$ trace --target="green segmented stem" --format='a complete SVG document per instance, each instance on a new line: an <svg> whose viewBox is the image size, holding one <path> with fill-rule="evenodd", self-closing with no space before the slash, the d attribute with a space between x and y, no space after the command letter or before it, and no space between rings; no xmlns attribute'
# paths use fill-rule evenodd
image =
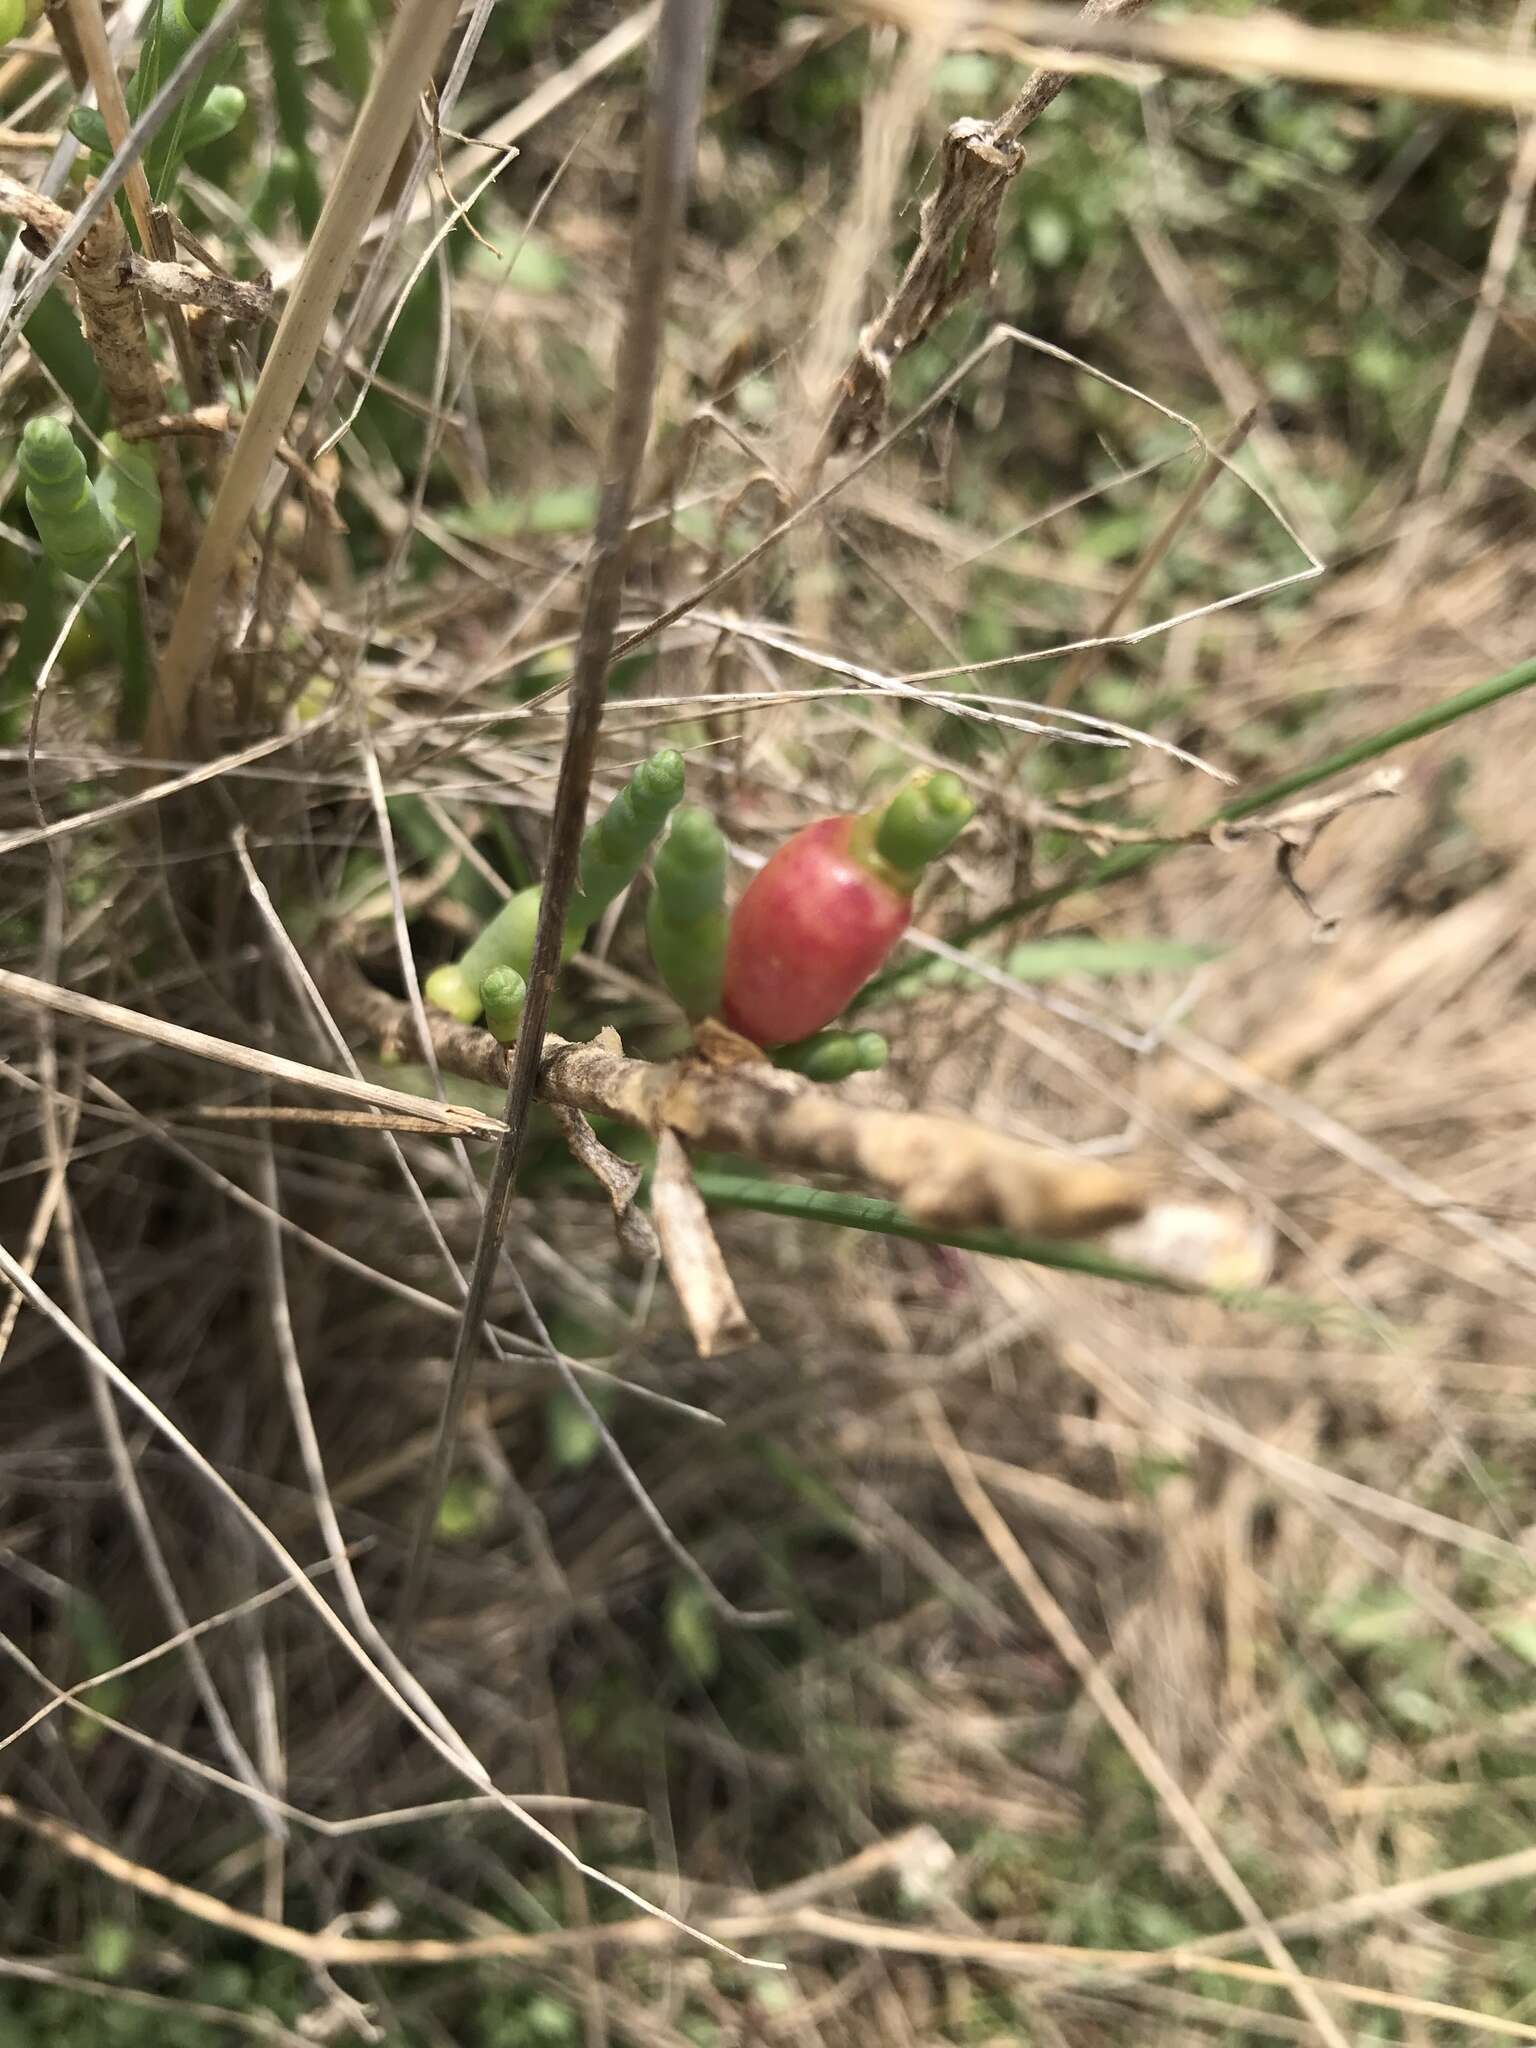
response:
<svg viewBox="0 0 1536 2048"><path fill-rule="evenodd" d="M26 501L45 553L58 569L87 582L106 567L123 535L91 489L85 461L66 425L56 419L35 416L24 428L18 452L18 466L26 487Z"/></svg>
<svg viewBox="0 0 1536 2048"><path fill-rule="evenodd" d="M656 855L654 871L656 898L671 919L687 925L723 907L728 863L728 847L712 815L701 806L687 805L676 811L666 837Z"/></svg>
<svg viewBox="0 0 1536 2048"><path fill-rule="evenodd" d="M125 94L130 112L135 118L190 49L199 34L210 24L217 9L218 0L161 0L143 57Z"/></svg>
<svg viewBox="0 0 1536 2048"><path fill-rule="evenodd" d="M479 991L486 1026L501 1044L511 1044L517 1037L527 993L527 984L522 974L507 965L492 969L482 980Z"/></svg>
<svg viewBox="0 0 1536 2048"><path fill-rule="evenodd" d="M127 444L119 433L109 432L103 439L103 459L95 486L95 496L104 514L118 532L131 531L142 563L152 561L159 544L162 510L158 471L152 458L144 451Z"/></svg>
<svg viewBox="0 0 1536 2048"><path fill-rule="evenodd" d="M224 137L236 126L245 113L248 98L240 87L229 84L216 84L208 87L201 105L181 122L176 154L186 155ZM113 154L110 138L103 116L94 108L81 107L73 110L66 125L84 147L98 157L108 158Z"/></svg>
<svg viewBox="0 0 1536 2048"><path fill-rule="evenodd" d="M692 1021L715 1013L719 1006L729 922L724 903L728 850L714 818L700 806L684 806L676 812L667 836L657 854L654 869L655 888L647 913L647 934L653 961L669 992Z"/></svg>
<svg viewBox="0 0 1536 2048"><path fill-rule="evenodd" d="M125 94L129 115L136 119L214 17L219 0L161 0L140 64ZM194 125L221 72L237 59L233 45L195 80L172 121L145 153L145 169L156 195L163 195L164 181L187 150Z"/></svg>
<svg viewBox="0 0 1536 2048"><path fill-rule="evenodd" d="M325 13L327 32L334 66L344 90L354 103L360 103L369 89L373 74L372 15L366 0L326 0Z"/></svg>
<svg viewBox="0 0 1536 2048"><path fill-rule="evenodd" d="M57 420L42 416L27 422L18 451L18 468L26 486L26 500L43 548L43 564L89 584L107 568L126 535L133 538L143 559L148 560L158 542L160 519L159 487L152 460L111 433L106 437L102 472L92 488L83 457L66 425ZM88 609L92 622L104 633L116 657L119 683L118 730L121 737L133 739L141 728L149 691L149 657L136 580L119 565L89 598ZM35 584L40 608L46 604L45 585Z"/></svg>
<svg viewBox="0 0 1536 2048"><path fill-rule="evenodd" d="M24 609L8 662L0 672L0 744L12 745L24 737L33 686L57 634L61 613L60 590L52 564L46 555L38 555L29 559L25 583L19 593Z"/></svg>
<svg viewBox="0 0 1536 2048"><path fill-rule="evenodd" d="M681 756L668 750L642 762L603 817L588 828L582 847L582 890L573 900L568 917L562 957L569 960L596 918L637 873L653 840L682 791L684 768ZM481 1015L483 979L494 969L508 966L526 979L531 967L542 896L537 884L515 894L455 964L436 969L423 985L426 999L469 1024Z"/></svg>
<svg viewBox="0 0 1536 2048"><path fill-rule="evenodd" d="M57 290L45 292L23 329L29 347L79 417L90 428L97 431L106 423L107 413L105 394L96 361L73 312ZM0 254L9 250L10 237L0 238Z"/></svg>
<svg viewBox="0 0 1536 2048"><path fill-rule="evenodd" d="M541 899L541 890L536 885L515 894L485 927L457 963L437 968L426 980L423 991L428 1000L466 1023L476 1022L482 1011L481 987L486 977L497 968L510 968L525 978L531 963Z"/></svg>
<svg viewBox="0 0 1536 2048"><path fill-rule="evenodd" d="M305 82L299 58L299 32L295 0L265 0L263 24L281 147L275 152L258 208L272 205L275 217L282 204L284 185L306 237L314 231L322 205L319 180L309 142L309 110Z"/></svg>
<svg viewBox="0 0 1536 2048"><path fill-rule="evenodd" d="M603 816L588 827L581 847L579 896L571 911L590 925L638 873L651 846L684 791L685 765L681 754L665 749L639 764Z"/></svg>
<svg viewBox="0 0 1536 2048"><path fill-rule="evenodd" d="M199 109L186 123L181 139L182 154L189 154L221 139L232 131L243 117L247 106L247 96L241 88L232 84L218 84L210 87Z"/></svg>
<svg viewBox="0 0 1536 2048"><path fill-rule="evenodd" d="M953 1229L920 1225L889 1201L696 1167L694 1179L708 1207L741 1208L829 1225L858 1229L1007 1258L1180 1295L1201 1295L1205 1290L1128 1261L1119 1260L1091 1243L1026 1238L997 1229Z"/></svg>
<svg viewBox="0 0 1536 2048"><path fill-rule="evenodd" d="M874 831L875 851L893 867L905 874L915 873L946 851L972 816L975 808L958 776L948 772L916 775L892 798L878 818Z"/></svg>
<svg viewBox="0 0 1536 2048"><path fill-rule="evenodd" d="M42 0L0 0L0 46L25 32L41 14Z"/></svg>
<svg viewBox="0 0 1536 2048"><path fill-rule="evenodd" d="M882 1035L873 1031L854 1033L831 1030L779 1049L773 1056L775 1064L820 1083L838 1083L859 1072L877 1071L885 1065L889 1056L889 1045Z"/></svg>
<svg viewBox="0 0 1536 2048"><path fill-rule="evenodd" d="M55 419L40 416L27 423L18 452L18 466L26 487L27 502L46 555L59 569L83 581L91 581L105 568L126 534L133 537L143 562L153 558L160 530L160 490L153 461L144 453L128 446L116 432L105 437L102 470L93 488L88 479L85 461L67 426Z"/></svg>

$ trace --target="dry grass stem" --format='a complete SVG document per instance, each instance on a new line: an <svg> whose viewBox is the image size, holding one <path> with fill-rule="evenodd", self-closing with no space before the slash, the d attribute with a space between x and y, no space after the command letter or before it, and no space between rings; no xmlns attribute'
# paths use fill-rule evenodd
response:
<svg viewBox="0 0 1536 2048"><path fill-rule="evenodd" d="M131 122L109 41L99 0L65 0L74 48L79 52L114 152L122 149L130 132ZM145 252L155 250L154 207L142 161L134 161L126 175L123 188Z"/></svg>
<svg viewBox="0 0 1536 2048"><path fill-rule="evenodd" d="M635 1163L621 1159L602 1144L582 1112L556 1103L550 1108L574 1158L600 1186L612 1208L619 1242L626 1255L640 1264L661 1256L656 1235L643 1211L636 1204L644 1174Z"/></svg>
<svg viewBox="0 0 1536 2048"><path fill-rule="evenodd" d="M718 1069L695 1060L661 1063L633 1060L600 1044L570 1045L552 1035L545 1040L537 1083L540 1097L583 1113L611 1116L649 1134L670 1131L706 1150L739 1154L779 1168L839 1175L895 1200L920 1223L955 1229L999 1227L1025 1236L1086 1236L1141 1215L1145 1200L1136 1182L1119 1168L1063 1158L989 1130L933 1115L857 1108L832 1091L763 1062ZM500 1137L505 1125L483 1112L336 1075L0 969L0 997L31 1010L44 1009L279 1083L324 1092L465 1137ZM408 1006L369 986L350 968L333 963L323 980L336 1012L390 1052L422 1056ZM493 1085L503 1084L511 1055L490 1034L431 1011L431 1050L442 1070Z"/></svg>
<svg viewBox="0 0 1536 2048"><path fill-rule="evenodd" d="M153 753L175 756L185 745L195 692L214 655L225 593L246 532L367 227L416 113L417 104L457 10L456 0L408 0L397 12L368 96L338 168L299 279L290 295L203 531L171 634L163 653L145 744Z"/></svg>
<svg viewBox="0 0 1536 2048"><path fill-rule="evenodd" d="M889 1953L974 1962L998 1971L1048 1974L1065 1966L1090 1983L1095 1977L1132 1978L1167 1972L1213 1972L1243 1982L1281 1985L1295 1995L1299 1986L1365 2007L1476 2028L1493 2038L1536 2041L1536 2026L1472 2012L1450 2003L1371 1989L1340 1980L1299 1978L1293 1969L1227 1962L1212 1953L1212 1943L1149 1951L1084 1949L1057 1943L1015 1941L884 1923L795 1901L798 1889L815 1898L880 1875L911 1851L905 1838L866 1853L802 1888L789 1887L783 1904L772 1900L712 1918L711 1929L727 1941L748 1941L776 1935ZM650 1919L533 1934L507 1932L445 1940L309 1933L263 1916L241 1911L105 1848L81 1832L0 1794L0 1816L142 1895L275 1950L321 1966L449 1966L475 1960L549 1959L605 1945L640 1951L672 1946L678 1930Z"/></svg>
<svg viewBox="0 0 1536 2048"><path fill-rule="evenodd" d="M603 462L603 478L585 582L581 617L521 1030L506 1068L505 1122L493 1161L434 1457L407 1573L400 1614L408 1621L418 1596L431 1529L447 1479L508 1216L531 1106L539 1088L545 1027L563 959L568 907L576 891L588 802L629 558L631 517L650 434L675 260L692 173L713 24L713 0L663 0L653 59L638 208ZM408 942L399 948L410 978ZM424 1022L417 1002L412 1023Z"/></svg>

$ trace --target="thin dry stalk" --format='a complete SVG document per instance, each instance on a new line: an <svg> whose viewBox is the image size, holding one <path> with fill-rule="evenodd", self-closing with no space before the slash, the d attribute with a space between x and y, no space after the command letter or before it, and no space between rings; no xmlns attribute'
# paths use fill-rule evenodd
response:
<svg viewBox="0 0 1536 2048"><path fill-rule="evenodd" d="M68 0L72 30L89 75L114 153L127 147L131 122L98 0ZM136 158L126 173L124 190L138 230L142 249L148 256L170 262L176 257L175 245L165 210L154 204L141 158ZM207 380L181 305L173 300L164 306L167 327L187 390L194 400L206 395ZM165 451L164 460L175 462L175 451Z"/></svg>
<svg viewBox="0 0 1536 2048"><path fill-rule="evenodd" d="M1248 435L1256 415L1250 410L1231 430L1218 447L1207 450L1204 461L1187 490L1139 558L1125 584L1103 613L1095 628L1094 637L1102 643L1113 634L1150 579L1194 517ZM1101 647L1084 649L1068 661L1047 692L1045 701L1055 708L1069 702L1100 669L1108 649Z"/></svg>
<svg viewBox="0 0 1536 2048"><path fill-rule="evenodd" d="M45 12L71 83L77 93L87 91L90 81L85 56L78 39L70 0L46 0Z"/></svg>
<svg viewBox="0 0 1536 2048"><path fill-rule="evenodd" d="M226 0L226 4L196 39L131 128L85 200L70 217L68 226L49 256L30 279L19 305L13 309L13 293L8 286L3 296L6 317L6 338L26 324L42 295L50 288L85 236L101 221L139 161L139 154L159 132L203 67L233 35L251 0ZM176 251L168 238L155 244L153 254L170 258ZM164 210L156 209L157 223ZM171 235L167 220L164 235Z"/></svg>
<svg viewBox="0 0 1536 2048"><path fill-rule="evenodd" d="M1252 12L1239 19L1201 11L1177 19L1131 20L1106 13L1089 20L1047 0L967 0L954 23L956 34L1006 41L1014 49L1021 41L1209 71L1246 80L1264 75L1377 96L1393 94L1451 104L1500 109L1536 109L1536 58L1478 46L1470 40L1314 26L1277 11ZM863 0L863 13L915 29L932 23L934 0Z"/></svg>
<svg viewBox="0 0 1536 2048"><path fill-rule="evenodd" d="M203 438L221 443L239 428L239 415L224 401L177 413L164 413L151 421L140 421L123 433L126 441L150 440L162 437ZM331 533L346 533L346 523L336 507L333 489L287 440L279 443L278 458L297 480L313 513Z"/></svg>
<svg viewBox="0 0 1536 2048"><path fill-rule="evenodd" d="M109 1390L99 1376L87 1372L89 1396L145 1571L173 1630L181 1634L189 1628L189 1620L152 1516L127 1437ZM64 1173L58 1219L59 1263L72 1315L81 1328L96 1337L77 1224L67 1179L69 1160L63 1124L53 1017L39 1013L39 1076L43 1092L43 1133L50 1164ZM260 1778L241 1742L196 1640L189 1637L184 1648L191 1679L218 1743L236 1777L249 1787L260 1787ZM264 1815L264 1823L281 1831L281 1824Z"/></svg>
<svg viewBox="0 0 1536 2048"><path fill-rule="evenodd" d="M134 256L130 265L130 276L142 293L168 307L188 306L211 311L226 319L258 324L270 318L273 308L272 286L261 282L242 280L211 274L176 260L161 261Z"/></svg>
<svg viewBox="0 0 1536 2048"><path fill-rule="evenodd" d="M482 177L488 153L508 150L647 41L653 32L660 12L659 0L647 0L647 4L625 17L561 70L542 80L526 98L492 122L445 160L444 175L450 192L456 194ZM409 219L417 223L431 216L432 195L423 188L414 198ZM369 235L386 231L378 222Z"/></svg>
<svg viewBox="0 0 1536 2048"><path fill-rule="evenodd" d="M605 477L592 546L534 950L522 1025L507 1079L505 1122L487 1189L469 1290L453 1358L437 1448L407 1575L401 1610L408 1615L417 1597L436 1512L447 1478L510 1205L529 1112L539 1083L545 1026L562 960L568 906L576 885L581 842L629 556L630 520L650 431L676 249L691 177L713 24L713 0L664 0L658 28L639 205L605 460Z"/></svg>
<svg viewBox="0 0 1536 2048"><path fill-rule="evenodd" d="M83 1997L188 2023L201 2022L286 2048L312 2048L313 2035L294 2032L276 2019L261 2013L242 2013L232 2008L181 1999L127 1985L93 1979L50 1965L13 1958L0 1959L0 1976L38 1984Z"/></svg>
<svg viewBox="0 0 1536 2048"><path fill-rule="evenodd" d="M114 153L123 147L132 125L111 49L99 0L66 0L70 36L83 64L89 85L93 90ZM123 188L146 252L155 248L153 201L142 161L135 161L128 171Z"/></svg>
<svg viewBox="0 0 1536 2048"><path fill-rule="evenodd" d="M652 1197L653 1217L663 1256L701 1357L716 1356L752 1341L756 1334L743 1308L712 1229L681 1142L673 1129L664 1126L658 1134Z"/></svg>
<svg viewBox="0 0 1536 2048"><path fill-rule="evenodd" d="M1481 367L1506 298L1510 274L1525 238L1536 180L1536 122L1536 118L1524 124L1504 201L1493 234L1475 308L1463 334L1421 462L1415 488L1420 496L1445 482L1453 447L1469 409Z"/></svg>
<svg viewBox="0 0 1536 2048"><path fill-rule="evenodd" d="M986 1128L924 1113L858 1108L832 1090L759 1060L726 1066L691 1058L666 1064L633 1060L601 1043L575 1046L551 1036L544 1041L536 1082L540 1096L653 1133L668 1129L704 1151L729 1153L793 1171L839 1175L891 1197L917 1220L938 1227L1000 1227L1025 1235L1077 1236L1139 1216L1143 1197L1133 1178L1117 1168L1059 1157ZM405 1005L373 988L344 963L335 963L326 979L335 1007L389 1050L416 1050L414 1025ZM429 1016L433 1053L445 1071L493 1083L505 1072L508 1055L489 1033L433 1011ZM0 995L19 978L0 973Z"/></svg>
<svg viewBox="0 0 1536 2048"><path fill-rule="evenodd" d="M934 67L944 52L945 40L936 27L911 37L884 83L866 98L861 117L860 155L851 198L834 231L837 261L830 265L802 362L801 381L817 408L824 406L859 328L871 266L883 253L914 140L930 100ZM795 425L797 434L813 436L804 453L812 453L818 424L813 411ZM795 474L802 464L792 455L787 466Z"/></svg>
<svg viewBox="0 0 1536 2048"><path fill-rule="evenodd" d="M209 516L160 667L159 685L146 730L146 751L166 756L178 753L186 743L194 696L215 652L222 604L247 525L270 471L364 234L381 197L458 6L456 0L408 0L401 7L332 186L301 272L289 299Z"/></svg>

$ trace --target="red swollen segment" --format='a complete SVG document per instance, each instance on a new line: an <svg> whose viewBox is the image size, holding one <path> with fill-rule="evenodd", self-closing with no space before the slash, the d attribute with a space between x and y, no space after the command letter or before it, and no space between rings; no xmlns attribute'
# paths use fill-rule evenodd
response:
<svg viewBox="0 0 1536 2048"><path fill-rule="evenodd" d="M889 882L850 849L851 834L863 821L850 815L820 820L791 837L770 859L745 890L732 916L723 984L723 1015L733 1029L761 1046L772 1047L809 1037L832 1022L885 960L911 919L911 896Z"/></svg>

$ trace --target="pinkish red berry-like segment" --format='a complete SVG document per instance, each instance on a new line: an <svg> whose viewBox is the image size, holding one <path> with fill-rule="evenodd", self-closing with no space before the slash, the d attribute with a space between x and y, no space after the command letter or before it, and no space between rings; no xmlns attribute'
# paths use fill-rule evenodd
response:
<svg viewBox="0 0 1536 2048"><path fill-rule="evenodd" d="M910 920L911 896L884 879L850 850L850 837L859 820L849 815L820 820L789 838L752 880L733 912L726 955L722 1009L728 1025L765 1048L793 1042L819 1031L840 1015L859 988L879 969Z"/></svg>

